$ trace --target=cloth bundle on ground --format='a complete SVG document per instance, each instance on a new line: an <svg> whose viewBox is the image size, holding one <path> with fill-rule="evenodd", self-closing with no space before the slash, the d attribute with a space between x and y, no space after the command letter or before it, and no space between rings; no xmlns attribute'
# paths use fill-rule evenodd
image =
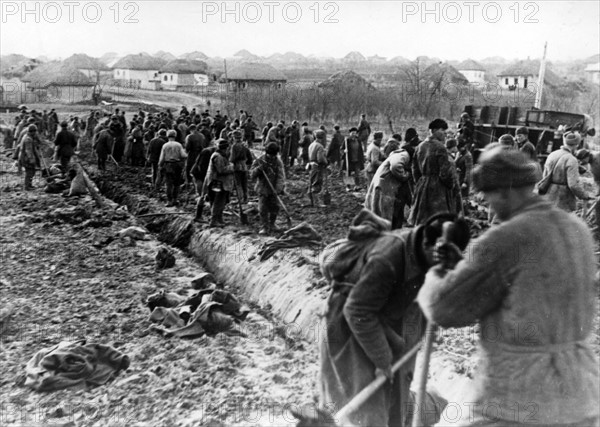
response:
<svg viewBox="0 0 600 427"><path fill-rule="evenodd" d="M257 255L258 255L261 262L266 260L273 256L279 249L300 247L306 245L315 245L320 244L322 237L311 225L306 222L302 222L302 223L288 230L279 238L273 241L268 242L263 245Z"/></svg>
<svg viewBox="0 0 600 427"><path fill-rule="evenodd" d="M64 341L55 346L41 350L27 363L26 368L27 379L25 384L39 392L53 391L73 387L97 386L104 384L117 376L120 371L128 368L130 364L130 358L109 345L86 343L85 339L74 342Z"/></svg>
<svg viewBox="0 0 600 427"><path fill-rule="evenodd" d="M230 335L245 335L234 329L234 324L245 320L250 311L248 307L242 305L236 297L229 292L218 289L204 289L187 298L171 293L160 292L147 298L147 305L151 311L149 320L162 325L159 331L168 336L175 336L183 338L191 338L206 335L214 335L221 332Z"/></svg>

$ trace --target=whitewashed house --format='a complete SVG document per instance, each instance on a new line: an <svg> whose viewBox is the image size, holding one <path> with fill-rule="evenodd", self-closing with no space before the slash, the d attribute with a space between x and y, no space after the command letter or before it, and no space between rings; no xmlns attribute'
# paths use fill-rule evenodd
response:
<svg viewBox="0 0 600 427"><path fill-rule="evenodd" d="M588 64L586 68L585 69L586 77L589 82L596 84L600 84L600 62L592 64Z"/></svg>
<svg viewBox="0 0 600 427"><path fill-rule="evenodd" d="M539 76L540 62L536 60L522 60L510 66L497 75L498 79L498 83L501 88L510 90L523 89L531 89L535 92L537 85ZM544 85L555 86L560 85L560 78L546 66L544 77Z"/></svg>
<svg viewBox="0 0 600 427"><path fill-rule="evenodd" d="M485 69L482 65L475 61L471 59L467 59L459 64L455 68L472 84L485 84Z"/></svg>
<svg viewBox="0 0 600 427"><path fill-rule="evenodd" d="M207 70L207 66L205 62L195 60L177 59L166 64L160 69L159 74L161 89L168 90L189 90L194 88L208 86L209 84L209 78Z"/></svg>
<svg viewBox="0 0 600 427"><path fill-rule="evenodd" d="M127 87L139 89L159 90L160 86L159 69L167 63L159 58L155 58L147 55L139 54L137 55L128 55L118 61L113 67L113 79L118 82Z"/></svg>

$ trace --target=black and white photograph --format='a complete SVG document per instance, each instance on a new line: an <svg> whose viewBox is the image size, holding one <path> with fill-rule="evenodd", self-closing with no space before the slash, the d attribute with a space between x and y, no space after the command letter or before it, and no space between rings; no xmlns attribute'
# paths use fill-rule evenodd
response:
<svg viewBox="0 0 600 427"><path fill-rule="evenodd" d="M600 46L600 1L386 1L348 0L336 1L0 0L0 425L24 427L469 427L600 427Z"/></svg>

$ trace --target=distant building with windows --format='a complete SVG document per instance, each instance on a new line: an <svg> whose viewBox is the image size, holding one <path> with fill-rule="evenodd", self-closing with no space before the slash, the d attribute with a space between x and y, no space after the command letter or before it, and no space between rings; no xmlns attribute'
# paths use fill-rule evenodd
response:
<svg viewBox="0 0 600 427"><path fill-rule="evenodd" d="M540 66L540 61L530 60L523 60L513 64L497 75L498 79L498 83L501 88L510 90L523 89L528 89L535 91L538 83ZM561 80L547 65L544 75L544 84L551 86L558 86Z"/></svg>
<svg viewBox="0 0 600 427"><path fill-rule="evenodd" d="M209 85L209 77L207 71L207 66L205 62L196 60L176 59L168 63L161 68L159 72L160 85L163 90L186 90Z"/></svg>
<svg viewBox="0 0 600 427"><path fill-rule="evenodd" d="M222 81L229 86L229 90L241 91L255 89L279 89L283 88L287 80L286 76L282 72L267 64L261 63L241 63L230 68L222 77Z"/></svg>
<svg viewBox="0 0 600 427"><path fill-rule="evenodd" d="M161 67L165 65L166 61L143 54L136 55L128 55L116 62L113 67L113 80L120 82L125 86L133 88L142 89L159 90L161 82L159 76L159 71Z"/></svg>
<svg viewBox="0 0 600 427"><path fill-rule="evenodd" d="M469 59L462 62L455 67L468 81L470 83L476 83L485 84L485 68L481 64L471 59Z"/></svg>

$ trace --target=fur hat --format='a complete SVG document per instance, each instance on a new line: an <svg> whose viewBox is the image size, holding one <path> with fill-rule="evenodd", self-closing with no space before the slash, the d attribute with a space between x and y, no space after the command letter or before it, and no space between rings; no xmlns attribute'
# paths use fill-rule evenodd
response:
<svg viewBox="0 0 600 427"><path fill-rule="evenodd" d="M581 138L578 132L568 132L563 135L563 138L564 144L571 146L576 146L581 142Z"/></svg>
<svg viewBox="0 0 600 427"><path fill-rule="evenodd" d="M500 146L484 151L480 156L479 160L473 171L473 186L478 191L491 191L503 188L518 188L533 185L540 181L541 177L541 171L538 163L530 160L528 156L517 150L507 150Z"/></svg>
<svg viewBox="0 0 600 427"><path fill-rule="evenodd" d="M315 137L320 140L325 139L326 135L326 132L320 129L315 132Z"/></svg>
<svg viewBox="0 0 600 427"><path fill-rule="evenodd" d="M524 135L528 135L528 128L523 126L521 127L519 127L516 131L516 135L520 134Z"/></svg>
<svg viewBox="0 0 600 427"><path fill-rule="evenodd" d="M217 142L218 149L220 150L227 149L229 146L229 142L225 139L219 139Z"/></svg>
<svg viewBox="0 0 600 427"><path fill-rule="evenodd" d="M167 131L167 137L170 138L176 138L177 136L177 132L174 130L172 129Z"/></svg>
<svg viewBox="0 0 600 427"><path fill-rule="evenodd" d="M374 131L373 138L377 140L378 139L382 139L383 137L383 132L381 131L376 131L375 133Z"/></svg>

